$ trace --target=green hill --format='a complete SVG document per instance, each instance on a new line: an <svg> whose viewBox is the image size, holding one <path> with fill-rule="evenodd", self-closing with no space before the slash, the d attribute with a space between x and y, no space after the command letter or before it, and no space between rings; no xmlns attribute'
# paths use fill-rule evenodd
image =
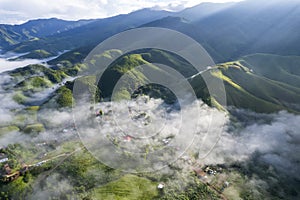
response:
<svg viewBox="0 0 300 200"><path fill-rule="evenodd" d="M242 58L241 63L251 69L255 72L255 74L263 76L267 78L299 88L300 88L300 56L282 56L266 54L254 54L252 55L246 56ZM296 92L299 92L299 90L296 89Z"/></svg>
<svg viewBox="0 0 300 200"><path fill-rule="evenodd" d="M299 57L288 57L271 55L263 54L265 55L257 54L255 55L247 56L237 61L217 65L215 68L205 73L209 73L213 76L223 80L225 85L228 105L253 110L257 112L272 112L282 110L286 110L298 112L300 111L299 107L300 97L300 88L296 85L300 83L295 80L299 79L298 70ZM203 81L199 76L194 78L191 82L197 92L199 91L198 87L202 87ZM285 73L280 73L281 71L285 71Z"/></svg>
<svg viewBox="0 0 300 200"><path fill-rule="evenodd" d="M156 188L157 184L145 178L143 178L133 175L126 175L119 179L119 180L108 183L108 184L101 187L95 189L93 193L94 194L96 199L105 199L126 200L140 200L138 199L148 200L152 199L157 196L158 196L158 189Z"/></svg>
<svg viewBox="0 0 300 200"><path fill-rule="evenodd" d="M192 76L198 72L187 61L172 53L154 49L146 49L137 51L121 56L122 52L115 50L107 52L102 55L95 55L90 59L90 63L80 64L75 64L82 60L86 52L84 47L64 54L51 62L55 66L51 69L36 65L14 70L10 75L18 77L23 76L26 81L20 82L17 86L20 92L16 93L15 100L19 102L23 102L27 99L24 91L28 90L32 91L32 86L37 84L43 86L51 87L51 83L59 83L66 75L75 76L82 69L88 68L91 70L99 65L97 58L103 56L107 59L111 59L111 54L116 54L119 58L112 63L102 76L97 85L95 83L97 75L97 71L88 79L81 79L83 84L88 86L90 91L94 92L98 100L111 97L112 91L119 79L127 72L131 70L131 81L123 83L125 87L120 91L119 98L128 98L135 93L138 85L143 85L149 80L138 70L135 67L146 64L154 71L167 77L168 74L152 63L160 63L171 67L180 73L189 80L196 93L197 97L202 99L207 104L219 107L218 102L218 95L210 96L205 83L201 75ZM293 112L300 112L300 72L299 67L300 61L300 57L296 56L282 56L267 54L252 54L241 58L235 61L223 63L216 66L205 72L208 77L220 79L224 82L227 98L227 105L239 108L250 109L257 112L266 112L264 113L276 112L280 110L287 110ZM171 91L166 92L165 88L159 86L149 85L139 91L158 97L162 98L168 102L174 102L174 95ZM70 105L72 84L68 83L68 94L63 95L60 91L61 106ZM29 78L38 73L42 73L46 76L46 80L39 77Z"/></svg>
<svg viewBox="0 0 300 200"><path fill-rule="evenodd" d="M222 79L225 86L227 98L227 105L267 113L282 110L286 110L294 112L299 112L300 90L295 80L299 79L298 73L299 73L298 67L299 57L290 57L262 54L258 54L244 57L237 61L220 64L205 72L208 77ZM159 50L147 50L144 52L135 53L123 56L114 62L103 75L98 84L102 97L109 97L115 85L121 76L131 69L134 75L135 84L141 84L145 83L146 79L143 74L134 70L134 67L145 64L153 63L163 63L173 68L178 71L186 77L190 77L193 67L184 60L168 52L163 52ZM197 96L202 99L207 103L211 105L217 105L214 99L218 100L218 96L211 97L208 92L206 85L201 75L198 75L188 78L195 91ZM157 70L158 73L164 73L160 69L153 65L149 65L153 70ZM131 94L135 91L132 86L130 90L124 93ZM283 77L278 72L283 70L287 72ZM276 66L272 65L277 62ZM130 88L130 83L128 83L129 88Z"/></svg>

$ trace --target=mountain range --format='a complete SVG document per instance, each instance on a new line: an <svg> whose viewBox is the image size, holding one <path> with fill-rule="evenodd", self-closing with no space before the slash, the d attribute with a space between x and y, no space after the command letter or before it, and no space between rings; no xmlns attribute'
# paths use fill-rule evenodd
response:
<svg viewBox="0 0 300 200"><path fill-rule="evenodd" d="M218 65L208 71L213 77L221 79L225 84L228 105L253 110L259 112L272 112L282 110L287 110L293 112L300 112L300 73L299 69L300 61L300 26L300 2L293 0L283 1L279 0L269 1L247 0L242 2L232 3L203 3L176 13L149 9L143 9L128 14L102 19L71 21L60 20L55 18L32 20L20 25L0 25L0 47L3 52L11 51L24 54L18 59L33 58L45 58L57 55L61 52L69 51L48 62L54 72L63 73L69 76L74 76L80 69L80 64L92 49L102 41L120 32L134 28L143 27L163 27L181 32L191 37L200 43L207 51ZM191 68L188 63L175 55L155 49L149 49L142 52L134 52L127 55L114 64L107 73L108 77L98 84L101 94L109 94L105 91L113 85L107 80L115 80L127 71L117 70L121 68L132 69L135 65L155 62L169 65L179 71L187 77L195 73ZM189 80L196 92L197 96L210 104L217 103L207 93L207 89L200 75ZM219 69L219 73L214 73L214 69ZM137 81L142 79L137 76ZM25 72L30 68L24 68Z"/></svg>
<svg viewBox="0 0 300 200"><path fill-rule="evenodd" d="M300 0L245 0L231 3L205 3L177 12L172 12L147 8L130 13L102 19L70 21L55 18L31 20L23 24L15 25L4 24L0 25L0 194L0 199L124 199L163 200L186 199L292 199L300 199L300 157L299 141L300 100ZM186 35L195 40L189 45L166 35L154 32L137 37L130 33L128 39L121 37L116 44L133 49L129 52L120 47L94 48L100 43L113 36L143 30L159 30L151 27L170 29ZM133 48L149 41L178 48L174 51L157 47ZM208 54L197 53L195 41L202 45ZM205 60L204 66L193 62ZM187 94L184 86L191 86ZM34 4L28 1L25 6Z"/></svg>

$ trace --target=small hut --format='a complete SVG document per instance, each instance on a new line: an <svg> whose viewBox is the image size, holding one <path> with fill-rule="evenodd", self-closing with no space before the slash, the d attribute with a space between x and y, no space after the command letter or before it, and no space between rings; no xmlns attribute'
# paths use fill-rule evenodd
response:
<svg viewBox="0 0 300 200"><path fill-rule="evenodd" d="M165 185L164 183L159 183L157 187L160 191L161 190L164 189Z"/></svg>

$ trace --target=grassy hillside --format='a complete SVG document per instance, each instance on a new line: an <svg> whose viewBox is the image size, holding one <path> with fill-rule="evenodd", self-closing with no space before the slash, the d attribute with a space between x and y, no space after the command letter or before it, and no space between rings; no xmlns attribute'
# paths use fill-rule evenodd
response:
<svg viewBox="0 0 300 200"><path fill-rule="evenodd" d="M256 73L254 74L260 75L273 80L293 86L300 89L300 56L282 56L266 54L254 54L252 55L246 56L241 59L241 63L251 69ZM299 89L294 91L299 93Z"/></svg>
<svg viewBox="0 0 300 200"><path fill-rule="evenodd" d="M133 82L131 82L122 83L129 88L133 90L127 92L123 91L123 95L120 94L120 97L129 98L130 98L130 93L131 95L134 91L134 87L140 84L141 85L146 82L147 78L141 73L137 70L133 69L136 67L142 65L147 64L149 63L145 60L143 58L140 54L130 54L132 55L127 55L123 57L118 60L105 72L104 73L99 82L98 86L101 92L104 97L110 97L112 93L113 89L115 85L121 77L124 74L132 70L130 76L134 81L134 85L130 84Z"/></svg>
<svg viewBox="0 0 300 200"><path fill-rule="evenodd" d="M300 92L300 88L289 84L291 82L288 75L284 79L278 74L278 70L282 70L288 65L290 69L297 68L297 57L294 58L296 59L283 57L288 63L283 65L277 64L277 70L273 68L272 61L273 55L264 55L265 60L261 60L261 55L255 55L251 56L252 62L251 69L242 58L240 61L226 63L218 65L213 69L205 73L210 73L211 76L216 77L223 80L225 86L227 98L227 105L253 110L257 112L272 112L282 110L286 110L299 112ZM198 93L202 90L197 87L203 87L201 77L195 77L191 82ZM260 60L259 66L257 65L253 66L255 60ZM298 78L295 74L290 76ZM265 75L263 72L270 72ZM291 65L291 63L296 63L296 65ZM257 70L262 73L256 73ZM282 82L277 79L281 78ZM249 61L249 57L245 58Z"/></svg>
<svg viewBox="0 0 300 200"><path fill-rule="evenodd" d="M22 56L18 57L18 59L24 59L28 58L35 59L40 59L47 58L54 55L52 55L52 54L44 50L40 49L39 50L35 50L29 53Z"/></svg>
<svg viewBox="0 0 300 200"><path fill-rule="evenodd" d="M205 72L210 78L217 78L223 80L225 86L227 98L227 105L253 110L257 112L273 112L281 110L288 110L294 112L299 112L300 90L298 86L299 72L298 67L299 57L283 57L271 55L262 55L258 54L241 58L237 61L220 64ZM149 50L144 53L138 53L127 55L115 61L105 73L99 83L99 87L103 96L109 96L116 83L123 74L137 66L149 63L149 62L162 63L172 67L183 74L184 76L188 77L193 68L185 61L167 52L163 52L159 50ZM212 98L209 94L205 83L200 74L189 80L195 90L198 97L202 99L207 103L211 105L213 104L218 105L213 101L219 97ZM136 84L145 82L145 77L141 73L133 71ZM280 71L285 71L285 75L280 75ZM159 70L154 65L152 70ZM132 94L132 90L126 94Z"/></svg>
<svg viewBox="0 0 300 200"><path fill-rule="evenodd" d="M220 79L224 82L227 98L227 105L256 111L269 113L281 110L287 110L293 112L300 112L300 108L299 104L300 100L299 71L300 58L296 56L280 56L264 54L256 54L243 57L236 61L220 64L205 72L209 77ZM145 49L122 56L112 63L104 73L96 86L97 72L92 76L78 79L85 85L88 86L90 92L96 95L93 97L98 100L110 97L117 82L125 73L132 71L129 75L130 79L123 83L124 87L115 97L127 99L135 95L139 85L144 85L149 80L135 67L146 64L155 72L159 74L166 73L152 63L159 63L164 64L173 68L187 78L198 72L187 61L171 53L153 49ZM33 92L38 92L45 88L51 88L53 84L59 83L67 76L76 76L77 72L84 68L88 68L97 70L99 56L108 59L113 55L119 56L123 53L117 50L113 50L101 55L96 55L90 59L89 63L81 64L74 64L79 61L73 56L80 55L80 52L69 52L71 63L66 55L57 60L56 69L51 69L38 65L34 65L12 71L10 74L17 79L23 76L23 80L19 80L16 86L16 92L13 99L19 103L26 103L29 94ZM218 96L211 97L201 74L188 79L195 91L196 95L209 105L213 105L219 107L218 102ZM172 92L166 92L165 88L159 86L149 85L141 89L141 92L165 99L168 102L174 102L174 97ZM70 106L72 103L71 91L74 84L70 83L67 87L62 88L55 93L56 101L60 107Z"/></svg>
<svg viewBox="0 0 300 200"><path fill-rule="evenodd" d="M126 175L116 181L111 182L106 185L103 186L95 189L94 194L96 199L104 199L125 200L139 200L141 199L146 200L150 200L157 196L158 194L157 183L151 181L145 178L140 177L133 175Z"/></svg>
<svg viewBox="0 0 300 200"><path fill-rule="evenodd" d="M21 78L26 79L33 76L37 76L39 74L45 77L53 83L58 83L62 81L62 79L66 77L67 76L63 71L59 71L48 68L42 65L31 65L21 68L19 68L9 72L9 76L10 75L16 78Z"/></svg>

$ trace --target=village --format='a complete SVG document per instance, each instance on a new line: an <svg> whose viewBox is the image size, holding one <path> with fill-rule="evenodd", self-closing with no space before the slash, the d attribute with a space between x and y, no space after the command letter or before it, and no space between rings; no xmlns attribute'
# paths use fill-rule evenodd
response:
<svg viewBox="0 0 300 200"><path fill-rule="evenodd" d="M63 158L67 157L80 150L82 149L80 148L68 153L62 153L58 155L37 162L32 164L18 163L17 164L18 161L14 158L8 158L6 155L6 149L0 149L1 155L0 153L0 157L5 157L0 160L0 164L1 168L0 173L1 178L0 181L4 183L8 183L13 181L17 179L21 176L24 176L26 173L34 170L43 172L44 170L48 170L51 168L47 168L43 169L44 165L46 165L46 163L50 163L53 161L57 160L62 157Z"/></svg>
<svg viewBox="0 0 300 200"><path fill-rule="evenodd" d="M77 138L76 130L73 123L67 123L64 128L57 131L57 134L63 134L56 138L55 136L52 140L42 141L44 140L37 140L33 145L34 149L31 151L35 152L33 155L34 157L27 160L27 159L22 156L20 152L26 153L27 149L23 149L22 145L18 144L9 145L5 147L0 147L0 181L4 183L8 183L17 179L21 176L23 176L28 172L34 171L39 171L39 168L43 168L47 163L50 163L55 160L69 155L73 152L66 152L56 151L57 147L61 146L68 142L72 141Z"/></svg>
<svg viewBox="0 0 300 200"><path fill-rule="evenodd" d="M20 165L13 154L10 149L6 148L1 148L0 151L0 165L1 169L0 170L1 180L3 183L7 183L15 180L21 176L26 175L24 174L35 166L33 165L29 165L29 166L25 164L24 163Z"/></svg>
<svg viewBox="0 0 300 200"><path fill-rule="evenodd" d="M155 135L148 137L150 140L143 140L142 134L149 133L140 131L154 123L163 121L168 114L170 113L176 116L176 111L173 112L171 108L160 106L160 102L152 103L154 102L145 96L121 109L109 103L103 103L95 105L90 111L83 123L93 128L100 124L101 129L97 129L99 133L103 132L112 143L116 147L129 152L133 152L136 150L147 152L142 155L141 159L147 160L147 153L155 152L157 149L161 149L163 154L174 155L183 151L183 149L173 141L176 140L176 134L173 134L173 129L167 129L162 131ZM78 150L74 149L74 142L81 143L79 139L77 129L73 121L68 121L63 123L52 132L52 137L32 141L33 147L30 151L35 152L30 154L26 154L27 149L23 149L17 144L0 148L0 181L4 184L9 184L19 179L26 180L27 174L32 174L36 177L42 174L48 174L58 165L62 164L64 160ZM171 169L179 172L191 179L195 178L223 198L224 191L232 185L226 166L220 165L204 165L192 152L188 151L179 156L174 166L179 166ZM162 194L172 187L168 181L158 179L155 183L157 191ZM127 120L131 122L132 128L127 132L116 129L116 121L121 119L123 123L129 128ZM164 162L166 166L170 164L168 162ZM161 173L158 169L157 174ZM127 115L127 119L123 118Z"/></svg>
<svg viewBox="0 0 300 200"><path fill-rule="evenodd" d="M230 182L226 180L227 178L226 172L227 168L223 165L209 166L201 164L192 157L190 156L184 155L177 161L185 164L185 168L190 172L191 176L196 176L197 178L211 189L218 193L223 199L227 199L222 194L224 190L230 186ZM41 168L48 163L60 158L60 157L65 158L77 151L82 149L76 149L75 151L68 153L63 153L54 157L42 160L33 164L17 163L16 162L15 158L10 156L9 149L3 148L0 151L0 164L1 168L0 173L1 177L0 181L4 184L14 181L22 176L26 176L26 173L30 172L34 170ZM163 192L166 187L168 187L168 183L160 182L157 186L157 190ZM14 168L12 163L16 163Z"/></svg>
<svg viewBox="0 0 300 200"><path fill-rule="evenodd" d="M183 168L189 172L192 176L196 176L198 179L200 181L206 185L211 189L216 192L224 199L226 199L223 194L224 190L232 185L229 180L228 170L226 166L221 164L217 165L205 165L203 164L193 156L191 156L186 153L181 156L177 162L183 163ZM138 109L140 108L134 104L131 104L128 108L128 112L133 122L137 123L139 127L146 126L152 122L153 118L147 112ZM112 134L111 139L114 145L121 147L128 147L132 145L136 147L140 140L133 135L127 134L124 135L120 134ZM113 118L113 112L112 108L109 104L106 106L96 107L96 112L94 115L97 121L103 126L108 126L107 123L111 123L111 119ZM177 146L172 144L172 140L176 135L168 135L164 134L161 136L156 136L155 140L157 145L164 147L168 147L176 151L180 148ZM159 182L156 188L162 193L167 186L168 188L168 184L164 182ZM137 100L137 104L142 103L143 104L148 102L150 100L146 98L148 97L143 97Z"/></svg>

